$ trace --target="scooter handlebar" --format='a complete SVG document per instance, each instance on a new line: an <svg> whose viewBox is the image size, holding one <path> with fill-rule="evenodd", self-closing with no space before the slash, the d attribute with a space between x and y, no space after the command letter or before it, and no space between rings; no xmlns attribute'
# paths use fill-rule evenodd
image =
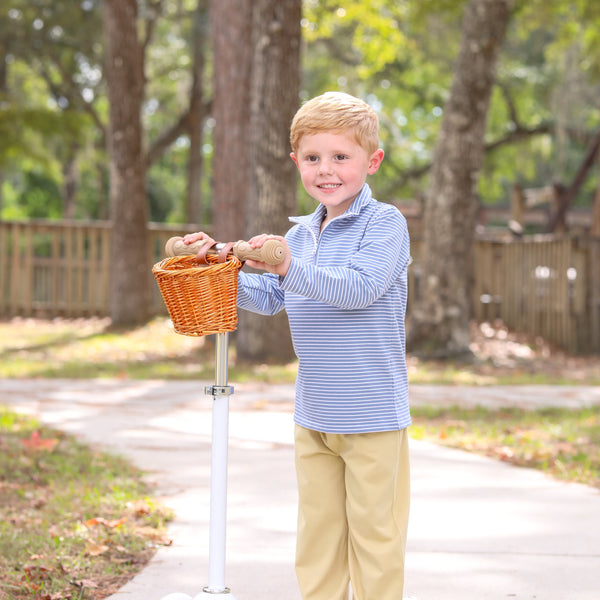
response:
<svg viewBox="0 0 600 600"><path fill-rule="evenodd" d="M245 241L241 240L235 243L232 249L232 253L241 261L254 260L266 263L272 265L280 264L283 260L285 255L285 249L283 244L279 240L269 239L259 248L253 248ZM185 244L182 237L171 237L166 243L165 248L166 255L170 257L186 255L194 255L198 253L205 244L209 242L208 240L202 240L189 244ZM218 244L207 251L210 253L218 253L224 244Z"/></svg>

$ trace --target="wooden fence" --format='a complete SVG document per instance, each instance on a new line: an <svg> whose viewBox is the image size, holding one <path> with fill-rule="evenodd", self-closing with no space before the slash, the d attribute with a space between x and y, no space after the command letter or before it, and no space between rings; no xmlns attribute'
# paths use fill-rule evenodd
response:
<svg viewBox="0 0 600 600"><path fill-rule="evenodd" d="M517 240L503 241L479 238L475 243L475 265L473 281L473 318L479 321L501 320L508 328L541 336L574 353L600 353L600 239L542 236L532 236ZM60 222L35 221L26 223L0 222L0 316L75 317L109 314L110 242L111 230L109 222ZM149 224L150 242L148 260L148 276L152 279L151 266L164 256L164 244L168 238L191 230L189 226ZM412 243L413 262L409 270L409 307L418 300L418 288L420 243L416 238ZM158 314L166 312L158 290L154 284L153 310Z"/></svg>
<svg viewBox="0 0 600 600"><path fill-rule="evenodd" d="M0 317L14 316L67 317L104 316L109 313L109 294L111 226L109 222L51 221L32 221L28 222L0 222ZM153 280L150 266L164 257L164 244L170 237L195 230L185 225L170 226L161 224L149 224L150 246L148 257L148 277ZM153 309L157 314L166 310L158 289L154 284Z"/></svg>
<svg viewBox="0 0 600 600"><path fill-rule="evenodd" d="M477 240L475 244L475 265L473 299L474 319L484 321L499 319L510 329L538 335L574 353L600 353L600 239L562 236L535 235L521 239L508 241Z"/></svg>

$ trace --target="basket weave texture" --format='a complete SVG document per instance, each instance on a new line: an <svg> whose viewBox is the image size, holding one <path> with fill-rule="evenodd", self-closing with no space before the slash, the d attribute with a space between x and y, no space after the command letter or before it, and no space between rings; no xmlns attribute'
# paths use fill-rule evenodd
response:
<svg viewBox="0 0 600 600"><path fill-rule="evenodd" d="M208 266L200 263L196 256L187 255L167 258L154 265L152 270L170 315L176 332L187 336L199 336L234 331L237 326L237 285L238 273L242 263L233 255L228 256L226 261L219 263L217 256L207 255Z"/></svg>

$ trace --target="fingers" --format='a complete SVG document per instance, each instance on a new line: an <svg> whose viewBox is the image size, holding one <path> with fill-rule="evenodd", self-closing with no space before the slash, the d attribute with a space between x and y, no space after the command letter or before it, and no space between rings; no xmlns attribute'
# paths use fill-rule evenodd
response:
<svg viewBox="0 0 600 600"><path fill-rule="evenodd" d="M269 234L260 234L253 237L248 241L249 245L253 248L259 248L263 246L266 241L270 239L274 239L285 242L284 238L280 236Z"/></svg>
<svg viewBox="0 0 600 600"><path fill-rule="evenodd" d="M252 260L247 260L246 264L250 267L265 271L282 276L286 275L291 263L292 258L291 251L284 237L276 235L266 234L261 234L250 239L247 243L253 248L259 248L263 246L266 241L273 239L281 242L285 251L285 255L282 262L276 265L266 264L268 263Z"/></svg>
<svg viewBox="0 0 600 600"><path fill-rule="evenodd" d="M187 245L203 240L208 241L212 240L214 242L211 237L207 234L203 232L195 232L197 233L186 234L183 238L183 242Z"/></svg>
<svg viewBox="0 0 600 600"><path fill-rule="evenodd" d="M216 241L207 234L203 232L188 233L182 238L184 243L187 245L200 241L211 241L214 243ZM283 237L270 234L260 234L253 237L247 242L254 248L259 248L269 239L285 240Z"/></svg>

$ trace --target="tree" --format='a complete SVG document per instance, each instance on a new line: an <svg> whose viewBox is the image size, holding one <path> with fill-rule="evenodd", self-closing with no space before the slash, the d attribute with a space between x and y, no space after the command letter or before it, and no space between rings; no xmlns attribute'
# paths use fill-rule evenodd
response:
<svg viewBox="0 0 600 600"><path fill-rule="evenodd" d="M249 171L245 229L245 238L264 232L283 235L289 227L288 217L296 211L296 168L289 156L289 128L299 100L300 72L300 34L301 0L257 0L253 7L252 45L253 52L252 75L250 90ZM268 358L284 362L292 358L293 352L290 340L287 316L284 311L271 318L242 311L239 316L240 325L236 340L237 356L244 360L264 360Z"/></svg>
<svg viewBox="0 0 600 600"><path fill-rule="evenodd" d="M211 3L211 19L213 39L214 79L213 116L215 120L213 170L213 236L220 241L233 241L265 232L284 233L287 228L287 218L294 209L296 201L296 182L294 166L289 157L289 125L297 107L300 75L300 0L262 0L256 1L218 0ZM241 359L258 360L273 358L284 361L292 357L286 314L268 318L241 312L235 341L238 355Z"/></svg>
<svg viewBox="0 0 600 600"><path fill-rule="evenodd" d="M0 132L5 143L0 154L0 163L5 164L9 185L19 189L28 171L42 172L60 194L64 206L63 215L78 218L108 218L106 135L108 117L106 84L103 65L105 47L102 28L102 1L86 0L75 5L51 0L13 0L0 13L0 78L7 81L0 116ZM205 47L208 0L161 0L139 4L138 29L150 33L143 52L147 55L145 74L144 137L147 142L148 190L151 218L185 220L186 213L198 218L183 205L186 193L196 214L200 203L199 180L206 187L202 161L203 129L210 106L203 93L204 62L209 55ZM22 207L20 216L27 217L27 207Z"/></svg>
<svg viewBox="0 0 600 600"><path fill-rule="evenodd" d="M109 146L110 172L110 199L112 223L110 309L113 325L134 324L144 322L149 315L151 292L148 268L149 243L147 230L148 206L146 191L146 168L142 142L141 110L144 92L144 44L138 39L137 0L105 0L104 5L104 29L106 37L106 74L110 107Z"/></svg>
<svg viewBox="0 0 600 600"><path fill-rule="evenodd" d="M195 5L191 0L186 3L163 3L163 12L169 12L168 18L161 18L160 36L160 50L159 55L167 62L166 66L156 65L153 73L146 75L152 81L149 102L161 106L160 111L156 111L161 117L148 133L150 140L146 160L149 171L149 188L157 180L164 182L166 173L179 182L180 196L185 197L185 205L178 210L172 206L178 193L166 186L154 191L153 198L160 196L163 208L180 221L199 224L202 218L202 185L204 177L204 127L211 110L211 99L206 97L206 65L209 55L209 0L196 0ZM168 155L174 144L187 137L190 145L185 153L186 168L180 169ZM163 68L168 69L170 78L181 81L170 93L164 83ZM189 58L180 52L174 53L173 49L185 45L189 48ZM192 65L189 74L183 69L174 68L179 62ZM176 99L187 96L187 105L180 107ZM157 215L152 217L162 221L165 216ZM184 182L178 171L186 174ZM187 89L179 89L183 84Z"/></svg>
<svg viewBox="0 0 600 600"><path fill-rule="evenodd" d="M19 181L26 182L30 174L37 180L48 179L47 184L62 192L57 199L63 203L63 215L72 216L80 179L83 153L88 164L98 156L89 150L96 139L102 148L101 155L104 160L104 133L96 102L103 84L99 67L102 61L99 39L101 32L99 11L95 9L93 2L83 2L73 6L46 0L14 0L0 12L0 70L5 84L0 122L6 117L4 124L0 123L0 135L5 143L0 154L0 163L8 161L7 174L19 173ZM28 207L24 206L23 211L26 217Z"/></svg>
<svg viewBox="0 0 600 600"><path fill-rule="evenodd" d="M471 257L478 205L477 187L484 154L484 137L491 92L494 84L496 61L503 42L510 15L512 0L470 0L466 8L462 28L462 39L449 98L445 106L441 129L435 149L430 188L426 198L424 216L424 243L420 283L422 291L418 304L413 307L409 324L407 344L410 351L428 356L440 356L444 357L468 355L470 338L469 325L470 306L469 295L469 277L472 261Z"/></svg>
<svg viewBox="0 0 600 600"><path fill-rule="evenodd" d="M210 13L213 44L214 76L213 117L215 121L212 192L213 226L214 237L220 241L233 241L243 238L249 180L249 162L250 150L249 135L250 113L250 89L252 66L251 37L252 19L252 0L211 0Z"/></svg>
<svg viewBox="0 0 600 600"><path fill-rule="evenodd" d="M207 109L203 99L204 52L206 8L205 0L198 0L195 15L197 25L192 42L195 48L188 107L153 140L147 153L143 146L142 108L145 97L145 56L162 9L160 3L148 6L143 18L139 18L137 0L129 0L122 3L111 1L104 4L104 26L106 38L106 75L110 108L110 126L109 141L111 172L110 180L112 229L110 311L113 325L143 323L149 316L152 280L149 276L148 263L149 250L147 226L148 218L147 167L160 158L179 136L188 133L193 145L189 154L188 169L190 184L189 188L199 203L199 171L202 163L198 156L202 140L202 129Z"/></svg>

